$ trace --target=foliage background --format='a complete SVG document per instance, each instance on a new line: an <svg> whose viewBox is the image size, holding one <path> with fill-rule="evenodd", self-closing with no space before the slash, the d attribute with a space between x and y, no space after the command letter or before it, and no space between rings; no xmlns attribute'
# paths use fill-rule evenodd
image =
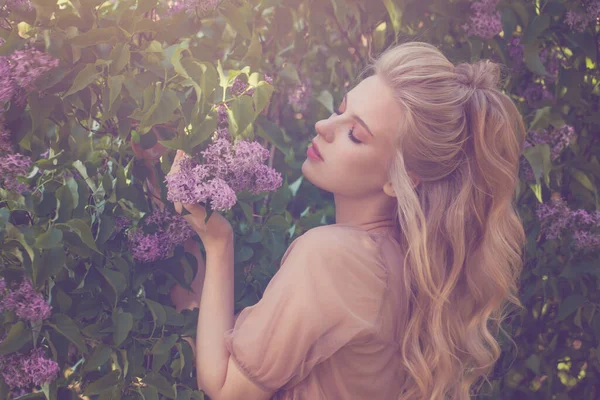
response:
<svg viewBox="0 0 600 400"><path fill-rule="evenodd" d="M504 352L494 371L491 387L484 386L481 397L497 399L598 399L600 345L599 246L576 247L569 229L552 240L544 235L545 220L535 215L540 203L563 197L571 210L599 210L600 146L598 19L592 19L582 32L567 24L568 11L583 13L590 2L503 0L496 5L503 31L487 39L466 31L473 14L469 1L353 0L224 0L200 14L168 13L168 4L154 0L66 0L54 1L32 0L33 9L15 7L2 18L0 57L30 46L61 60L59 66L38 79L39 91L28 94L25 104L9 104L3 116L18 151L34 161L30 174L19 180L31 189L22 193L0 188L0 273L9 283L25 274L52 307L52 317L36 325L19 320L11 310L2 312L0 323L6 337L0 344L0 354L6 355L42 346L61 368L59 378L23 398L70 399L83 395L100 399L199 399L190 347L180 336L194 333L196 312L176 313L167 293L175 281L187 285L195 271L195 259L180 248L166 261L142 264L133 261L123 234L113 234L116 218L124 216L136 223L152 208L144 182L150 165L134 155L132 139L145 149L167 149L155 171L162 177L169 170L176 148L197 151L205 147L217 123L216 103L228 101L231 132L258 140L272 150L271 164L284 175L284 186L269 196L243 195L228 215L235 229L236 311L258 302L288 243L311 227L335 222L332 198L302 179L300 169L308 142L315 136L314 122L328 116L370 58L394 43L415 40L433 43L454 63L489 58L507 66L504 89L517 103L531 132L572 126L577 138L551 158L552 144L538 142L524 150L521 184L514 196L528 235L520 298L525 308L505 325L514 343L502 337ZM238 75L255 89L252 95L232 95L231 87ZM0 398L9 398L9 388L0 378ZM515 37L523 47L515 47Z"/></svg>

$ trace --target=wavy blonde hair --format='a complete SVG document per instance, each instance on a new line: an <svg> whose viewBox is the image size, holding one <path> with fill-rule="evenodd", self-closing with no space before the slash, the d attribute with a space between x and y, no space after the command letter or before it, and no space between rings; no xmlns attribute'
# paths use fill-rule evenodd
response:
<svg viewBox="0 0 600 400"><path fill-rule="evenodd" d="M511 99L498 88L501 66L488 60L454 65L435 47L427 43L409 42L391 48L372 61L365 72L372 71L382 78L392 90L396 101L403 111L402 123L395 138L395 156L388 173L398 200L396 216L402 235L402 245L406 251L404 274L405 289L410 293L410 317L401 345L406 380L400 400L469 399L487 379L502 351L496 339L510 307L523 308L518 298L518 281L522 267L522 248L527 238L513 203L514 194L518 179L519 157L524 143L526 130L519 112ZM414 190L411 175L420 181Z"/></svg>

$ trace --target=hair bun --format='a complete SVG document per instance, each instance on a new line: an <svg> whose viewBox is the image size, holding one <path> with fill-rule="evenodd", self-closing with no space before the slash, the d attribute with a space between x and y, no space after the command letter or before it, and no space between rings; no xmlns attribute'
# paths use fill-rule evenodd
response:
<svg viewBox="0 0 600 400"><path fill-rule="evenodd" d="M474 89L492 89L497 87L500 77L500 66L498 64L486 59L487 60L480 60L472 64L468 63L462 63L456 66L454 70L458 82Z"/></svg>

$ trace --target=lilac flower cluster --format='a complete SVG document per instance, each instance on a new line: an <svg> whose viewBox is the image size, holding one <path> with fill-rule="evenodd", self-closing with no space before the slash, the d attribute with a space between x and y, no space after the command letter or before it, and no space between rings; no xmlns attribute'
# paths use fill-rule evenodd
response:
<svg viewBox="0 0 600 400"><path fill-rule="evenodd" d="M191 204L206 203L209 199L212 209L224 211L232 208L237 201L236 193L247 190L254 194L275 190L282 185L282 175L263 163L269 158L270 152L259 143L245 140L238 140L234 146L226 129L220 129L214 136L211 144L202 153L203 163L199 164L190 157L185 157L179 161L179 171L166 177L168 192L167 197L169 201Z"/></svg>
<svg viewBox="0 0 600 400"><path fill-rule="evenodd" d="M5 126L3 117L0 113L0 153L12 153L13 149L12 147L11 134L9 130Z"/></svg>
<svg viewBox="0 0 600 400"><path fill-rule="evenodd" d="M51 382L57 378L60 371L58 364L53 360L46 358L45 352L41 347L30 351L28 354L16 353L0 356L0 370L7 385L20 391L25 388L29 388L33 385L38 386Z"/></svg>
<svg viewBox="0 0 600 400"><path fill-rule="evenodd" d="M239 96L243 94L246 90L248 87L248 83L243 81L240 77L237 77L234 81L230 89L232 94L235 96Z"/></svg>
<svg viewBox="0 0 600 400"><path fill-rule="evenodd" d="M551 160L553 161L557 159L562 151L568 146L573 143L576 138L576 135L573 126L565 125L559 129L555 129L549 130L545 129L540 132L532 131L528 133L528 141L525 141L524 148L531 147L538 144L549 144L551 151ZM526 183L531 183L535 182L535 175L529 163L525 157L521 155L520 162L520 170Z"/></svg>
<svg viewBox="0 0 600 400"><path fill-rule="evenodd" d="M115 219L114 231L115 235L121 232L131 226L131 221L126 217L124 216L120 216Z"/></svg>
<svg viewBox="0 0 600 400"><path fill-rule="evenodd" d="M0 102L8 101L15 97L16 104L24 104L27 93L36 90L35 81L43 74L55 68L59 65L59 61L45 53L32 48L29 49L16 51L7 57L0 57Z"/></svg>
<svg viewBox="0 0 600 400"><path fill-rule="evenodd" d="M128 232L128 243L132 254L135 259L140 262L150 262L167 258L176 246L184 242L195 234L194 230L190 226L183 217L169 213L165 208L164 212L156 208L143 222L137 230ZM154 233L146 233L147 229Z"/></svg>
<svg viewBox="0 0 600 400"><path fill-rule="evenodd" d="M227 109L225 105L226 104L220 103L216 108L218 116L218 128L227 127L228 121L228 116Z"/></svg>
<svg viewBox="0 0 600 400"><path fill-rule="evenodd" d="M542 144L544 143L549 145L551 150L551 160L556 160L564 149L573 143L576 138L576 134L574 128L569 125L565 125L558 129L544 129L540 131L530 131L528 136L533 145Z"/></svg>
<svg viewBox="0 0 600 400"><path fill-rule="evenodd" d="M542 83L528 82L526 87L517 89L517 94L524 97L529 107L534 108L538 108L542 102L548 100L552 101L554 98L553 94L549 91L546 88Z"/></svg>
<svg viewBox="0 0 600 400"><path fill-rule="evenodd" d="M293 106L296 111L301 113L305 112L309 104L312 94L312 83L309 78L301 82L294 87L290 89L288 93L288 97L289 103Z"/></svg>
<svg viewBox="0 0 600 400"><path fill-rule="evenodd" d="M463 25L463 28L468 35L473 36L478 36L484 39L491 39L502 31L501 15L496 9L499 0L480 0L471 2L471 8L472 14L469 18L469 23Z"/></svg>
<svg viewBox="0 0 600 400"><path fill-rule="evenodd" d="M16 191L22 193L28 189L28 185L16 181L18 176L26 175L32 164L31 158L18 153L15 154L7 154L3 156L0 156L0 180L3 180L3 186L7 189Z"/></svg>
<svg viewBox="0 0 600 400"><path fill-rule="evenodd" d="M586 210L580 209L573 211L569 209L565 201L561 198L557 198L553 197L548 203L540 204L536 210L536 214L541 224L541 232L545 235L547 239L560 239L567 232L572 232L573 242L574 247L579 250L583 250L588 249L592 250L600 247L600 233L595 232L600 226L600 211L595 211L589 214Z"/></svg>
<svg viewBox="0 0 600 400"><path fill-rule="evenodd" d="M25 278L19 286L7 289L4 278L0 278L0 312L6 310L14 311L17 317L30 321L40 321L49 318L51 314L51 306L44 300L43 296L35 291L29 279Z"/></svg>
<svg viewBox="0 0 600 400"><path fill-rule="evenodd" d="M10 10L18 10L29 11L33 10L33 4L28 0L6 0L6 4L5 2L6 7Z"/></svg>
<svg viewBox="0 0 600 400"><path fill-rule="evenodd" d="M590 0L584 5L585 9L585 12L580 12L572 10L567 11L565 17L565 21L566 23L572 31L583 32L590 24L595 22L600 16L600 0Z"/></svg>
<svg viewBox="0 0 600 400"><path fill-rule="evenodd" d="M214 10L219 6L220 0L175 0L169 7L169 14L174 14L179 12L184 11L189 15L192 15L196 13L200 16L205 15Z"/></svg>

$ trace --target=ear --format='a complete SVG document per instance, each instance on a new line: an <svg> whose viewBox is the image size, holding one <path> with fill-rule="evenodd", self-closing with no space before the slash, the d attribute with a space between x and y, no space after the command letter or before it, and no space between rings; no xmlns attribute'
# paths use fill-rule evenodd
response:
<svg viewBox="0 0 600 400"><path fill-rule="evenodd" d="M393 189L392 185L390 181L389 181L385 183L383 189L384 193L391 197L396 197L396 195Z"/></svg>

